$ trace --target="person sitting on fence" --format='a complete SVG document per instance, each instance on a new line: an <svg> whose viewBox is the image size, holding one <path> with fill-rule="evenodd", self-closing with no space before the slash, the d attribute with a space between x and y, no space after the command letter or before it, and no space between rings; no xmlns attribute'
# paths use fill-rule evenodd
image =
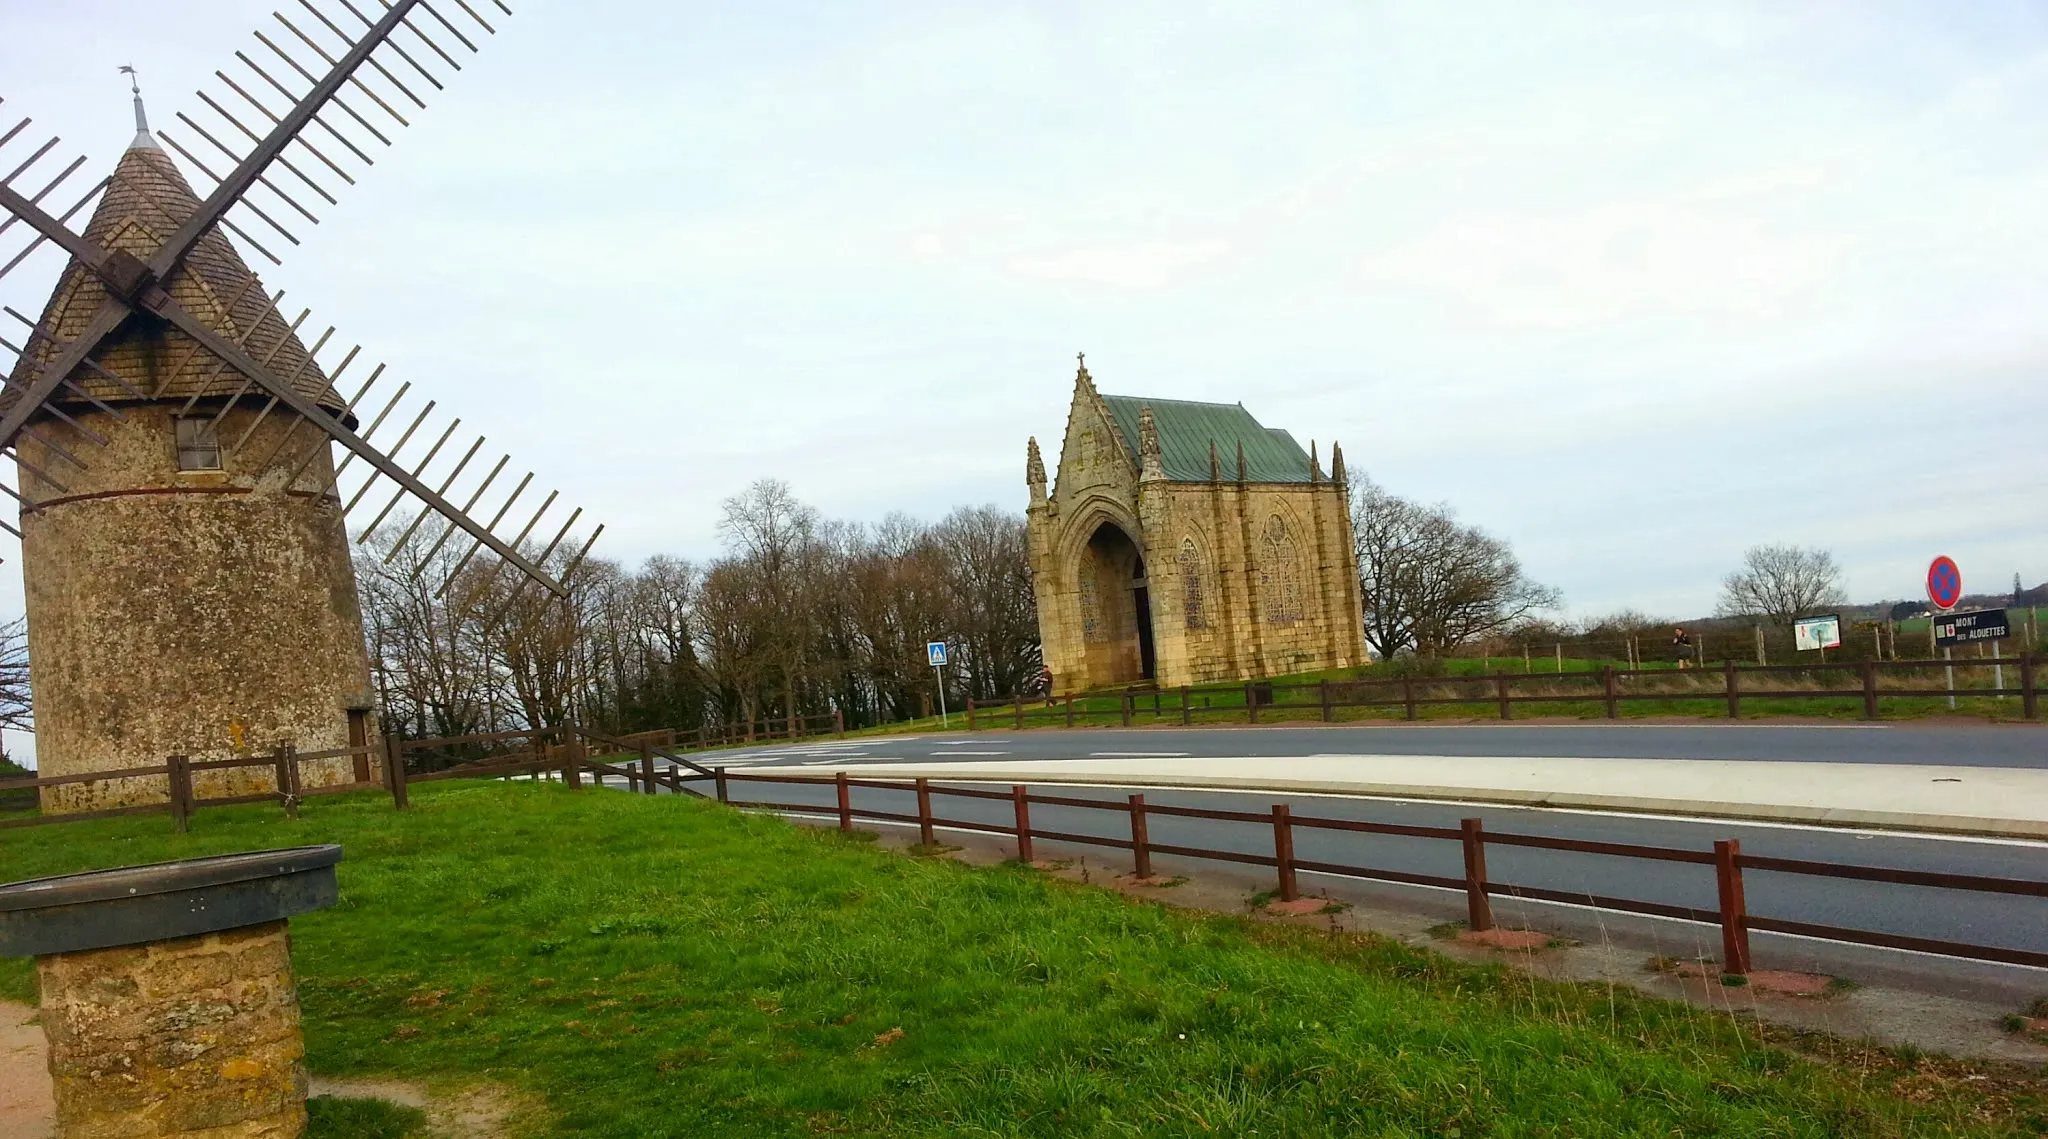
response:
<svg viewBox="0 0 2048 1139"><path fill-rule="evenodd" d="M1688 667L1688 659L1691 655L1692 641L1689 634L1681 627L1676 627L1674 631L1672 644L1677 653L1678 666L1681 670Z"/></svg>

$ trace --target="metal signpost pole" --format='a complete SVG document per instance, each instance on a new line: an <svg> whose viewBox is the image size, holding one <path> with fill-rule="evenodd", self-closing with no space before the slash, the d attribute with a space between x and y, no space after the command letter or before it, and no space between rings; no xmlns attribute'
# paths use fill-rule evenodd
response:
<svg viewBox="0 0 2048 1139"><path fill-rule="evenodd" d="M942 730L949 726L944 696L943 668L947 660L946 645L942 642L929 642L927 646L928 660L934 670L942 721Z"/></svg>
<svg viewBox="0 0 2048 1139"><path fill-rule="evenodd" d="M1962 581L1959 568L1951 558L1945 555L1935 557L1927 571L1927 594L1936 612L1930 616L1930 648L1938 643L1937 625L1939 617L1953 610L1962 600ZM1953 666L1951 646L1943 646L1948 708L1953 711L1956 707Z"/></svg>

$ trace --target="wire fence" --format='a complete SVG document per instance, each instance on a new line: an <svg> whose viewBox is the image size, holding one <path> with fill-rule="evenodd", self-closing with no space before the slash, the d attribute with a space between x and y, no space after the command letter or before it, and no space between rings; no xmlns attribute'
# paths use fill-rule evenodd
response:
<svg viewBox="0 0 2048 1139"><path fill-rule="evenodd" d="M1948 709L2039 719L2038 657L2026 656L1756 666L1727 663L1714 669L1616 668L1556 673L1497 672L1457 676L1264 681L1049 696L1020 694L998 702L968 700L967 728L1169 723L1323 721L1424 718L1433 709L1513 720L1521 710L1619 719L1626 705L1654 713L1697 714L1704 711L1737 719L1748 712L1852 712L1872 721L1886 714Z"/></svg>

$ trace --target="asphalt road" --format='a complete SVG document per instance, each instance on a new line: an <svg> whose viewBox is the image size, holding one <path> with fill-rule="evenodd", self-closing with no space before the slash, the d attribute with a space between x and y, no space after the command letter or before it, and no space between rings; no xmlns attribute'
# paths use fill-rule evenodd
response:
<svg viewBox="0 0 2048 1139"><path fill-rule="evenodd" d="M819 741L719 752L716 761L735 771L766 767L936 762L960 759L1047 760L1176 755L1270 757L1340 754L1425 754L1818 761L2048 768L2048 731L2025 725L1570 725L1296 727L982 732ZM1318 795L1103 786L1034 790L1124 805L1127 793L1143 792L1148 803L1265 812L1280 801L1300 815L1455 828L1462 817L1480 816L1489 831L1710 851L1715 839L1740 838L1744 854L2032 880L2048 879L2048 844L1671 817ZM2048 952L2048 899L1751 871L1744 882L1751 914L1887 933ZM1711 866L1488 845L1490 881L1713 910L1718 902ZM1295 827L1298 859L1452 877L1463 875L1459 844L1447 841ZM1152 843L1271 855L1272 826L1151 815ZM1031 810L1034 830L1128 839L1128 812L1039 805ZM734 783L733 797L832 808L830 786ZM1008 803L938 796L933 811L940 818L1005 825L1013 821ZM858 788L855 805L914 815L913 794ZM1128 852L1071 847L1119 871L1128 870ZM1171 872L1219 866L1159 856L1155 863ZM1333 879L1304 873L1304 888Z"/></svg>
<svg viewBox="0 0 2048 1139"><path fill-rule="evenodd" d="M1083 759L1122 756L1273 757L1350 754L1418 754L1483 756L1693 759L1925 764L2048 769L2048 725L2014 724L1689 724L1681 725L1512 723L1496 725L1148 728L955 732L948 734L863 738L716 752L717 762L733 766L754 762L802 763L942 761L951 758L1023 760Z"/></svg>

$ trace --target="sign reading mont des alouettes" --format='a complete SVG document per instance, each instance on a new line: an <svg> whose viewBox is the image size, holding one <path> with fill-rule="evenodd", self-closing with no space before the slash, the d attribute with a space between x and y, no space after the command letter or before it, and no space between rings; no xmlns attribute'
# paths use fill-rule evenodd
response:
<svg viewBox="0 0 2048 1139"><path fill-rule="evenodd" d="M1997 609L1942 615L1932 618L1936 647L1949 647L1977 642L2003 640L2011 635L2006 609Z"/></svg>

